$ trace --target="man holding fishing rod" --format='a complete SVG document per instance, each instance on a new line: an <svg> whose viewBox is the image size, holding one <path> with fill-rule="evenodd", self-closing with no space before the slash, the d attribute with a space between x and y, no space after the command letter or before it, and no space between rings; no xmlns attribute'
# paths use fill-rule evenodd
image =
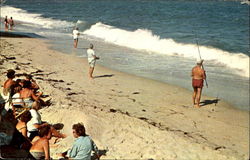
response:
<svg viewBox="0 0 250 160"><path fill-rule="evenodd" d="M203 61L202 59L197 61L197 65L196 66L192 68L192 74L191 72L192 80L192 85L194 90L192 99L193 101L194 108L195 107L200 108L200 101L203 85L203 81L206 80L206 76L205 71L202 66Z"/></svg>

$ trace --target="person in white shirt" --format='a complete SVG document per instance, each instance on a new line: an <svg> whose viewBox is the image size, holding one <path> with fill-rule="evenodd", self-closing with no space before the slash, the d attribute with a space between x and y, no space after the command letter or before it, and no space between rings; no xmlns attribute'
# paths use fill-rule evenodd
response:
<svg viewBox="0 0 250 160"><path fill-rule="evenodd" d="M88 50L87 49L88 62L90 67L89 68L89 78L92 79L93 79L93 73L95 65L96 60L100 58L96 56L94 51L93 48L94 48L93 44L90 44L90 46Z"/></svg>
<svg viewBox="0 0 250 160"><path fill-rule="evenodd" d="M78 38L80 34L77 27L73 30L74 47L75 48L77 48L78 42Z"/></svg>

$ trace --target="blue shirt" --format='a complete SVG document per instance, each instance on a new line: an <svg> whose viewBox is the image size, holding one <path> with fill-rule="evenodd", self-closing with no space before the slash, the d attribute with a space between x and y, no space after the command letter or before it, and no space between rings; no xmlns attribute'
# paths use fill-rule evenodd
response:
<svg viewBox="0 0 250 160"><path fill-rule="evenodd" d="M67 152L67 156L70 158L76 159L87 160L91 160L91 152L92 150L96 152L98 152L98 149L92 139L88 136L79 136L75 141L71 149Z"/></svg>

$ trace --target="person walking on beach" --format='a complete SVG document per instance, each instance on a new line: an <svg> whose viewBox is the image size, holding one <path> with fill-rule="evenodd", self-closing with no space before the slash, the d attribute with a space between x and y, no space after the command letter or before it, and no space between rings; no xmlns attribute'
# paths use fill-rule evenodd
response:
<svg viewBox="0 0 250 160"><path fill-rule="evenodd" d="M75 48L77 48L78 42L78 38L80 34L77 27L73 30L74 47Z"/></svg>
<svg viewBox="0 0 250 160"><path fill-rule="evenodd" d="M14 26L14 21L12 17L8 20L8 22L10 26L10 30L12 30Z"/></svg>
<svg viewBox="0 0 250 160"><path fill-rule="evenodd" d="M194 107L198 107L199 109L200 105L200 100L203 86L203 82L206 78L205 70L201 68L203 67L202 66L203 60L199 60L198 62L197 60L197 64L196 66L192 68L192 72L191 74L192 78L192 82L193 90L194 90L192 98Z"/></svg>
<svg viewBox="0 0 250 160"><path fill-rule="evenodd" d="M5 30L6 31L8 31L9 25L7 15L4 20Z"/></svg>
<svg viewBox="0 0 250 160"><path fill-rule="evenodd" d="M92 79L93 79L93 73L96 61L97 60L100 58L96 56L94 51L93 48L94 48L93 44L90 44L90 46L88 50L87 49L88 61L90 67L89 68L89 78Z"/></svg>

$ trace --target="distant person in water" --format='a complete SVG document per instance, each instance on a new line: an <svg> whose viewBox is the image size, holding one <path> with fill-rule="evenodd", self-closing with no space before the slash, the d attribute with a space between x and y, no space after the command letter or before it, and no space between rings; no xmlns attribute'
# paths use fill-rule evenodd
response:
<svg viewBox="0 0 250 160"><path fill-rule="evenodd" d="M192 77L192 82L193 90L194 90L192 98L194 107L198 107L199 109L200 105L200 100L203 86L203 82L206 78L205 70L201 68L203 67L202 66L203 60L199 60L198 62L197 60L197 65L194 67L193 67L191 75Z"/></svg>
<svg viewBox="0 0 250 160"><path fill-rule="evenodd" d="M8 20L8 21L10 28L10 30L13 30L14 25L14 21L12 17Z"/></svg>
<svg viewBox="0 0 250 160"><path fill-rule="evenodd" d="M4 20L5 30L6 31L8 31L9 25L7 15Z"/></svg>
<svg viewBox="0 0 250 160"><path fill-rule="evenodd" d="M74 47L75 48L77 48L78 42L78 38L80 34L77 27L73 30Z"/></svg>
<svg viewBox="0 0 250 160"><path fill-rule="evenodd" d="M88 60L89 66L89 78L92 79L93 79L93 74L96 61L97 60L100 58L96 56L94 51L93 48L94 48L93 44L90 44L90 46L88 50L87 51Z"/></svg>

